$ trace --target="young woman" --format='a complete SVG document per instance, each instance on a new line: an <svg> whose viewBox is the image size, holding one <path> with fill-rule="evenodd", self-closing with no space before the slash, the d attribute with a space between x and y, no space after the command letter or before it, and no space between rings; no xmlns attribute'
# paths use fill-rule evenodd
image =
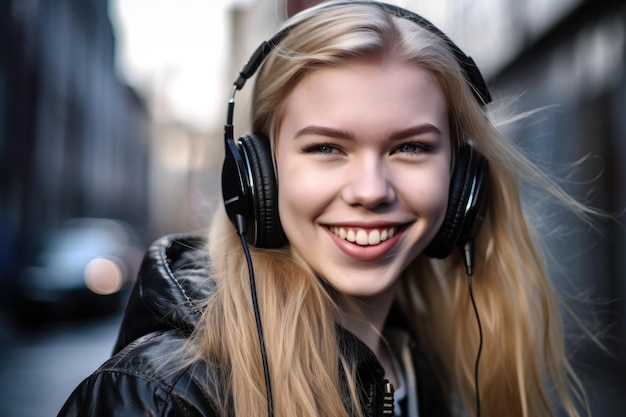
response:
<svg viewBox="0 0 626 417"><path fill-rule="evenodd" d="M252 126L255 134L232 140L234 93L229 108L223 181L225 207L217 211L208 239L189 236L168 237L156 243L148 253L125 316L114 356L77 388L59 415L256 416L270 414L281 417L304 416L555 416L555 408L578 417L570 392L580 392L564 351L559 301L547 277L534 233L523 215L518 184L522 175L542 178L489 120L489 94L476 67L448 38L417 15L388 5L363 1L323 4L296 15L275 38L261 46L234 85L236 91L261 66L254 87ZM546 180L539 181L575 210L584 210ZM250 242L251 261L245 257Z"/></svg>

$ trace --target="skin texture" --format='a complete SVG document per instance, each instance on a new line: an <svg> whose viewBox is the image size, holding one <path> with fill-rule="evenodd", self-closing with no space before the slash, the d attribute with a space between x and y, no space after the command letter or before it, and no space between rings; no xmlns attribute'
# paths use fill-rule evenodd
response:
<svg viewBox="0 0 626 417"><path fill-rule="evenodd" d="M334 289L359 301L363 307L361 319L346 317L344 325L377 352L379 337L373 329L380 330L392 301L398 276L422 251L437 233L445 214L450 178L451 151L447 104L441 89L427 71L419 67L394 61L386 62L356 61L346 66L320 69L309 74L298 83L283 104L274 147L281 221L295 256L303 261ZM362 243L350 242L354 237Z"/></svg>

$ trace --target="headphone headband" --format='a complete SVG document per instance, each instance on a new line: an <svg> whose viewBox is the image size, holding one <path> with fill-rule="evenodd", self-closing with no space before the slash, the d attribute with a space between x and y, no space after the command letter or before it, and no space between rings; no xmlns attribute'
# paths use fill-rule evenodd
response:
<svg viewBox="0 0 626 417"><path fill-rule="evenodd" d="M392 15L411 21L432 33L444 41L455 57L472 89L472 93L480 104L484 106L489 103L492 99L483 76L472 58L464 53L446 34L425 18L411 11L398 6L382 2L366 1L344 1L332 3L323 3L316 6L318 10L351 4L358 4L375 6ZM239 75L234 84L235 90L241 90L247 80L255 74L267 56L298 23L296 23L283 28L270 39L261 43L241 69Z"/></svg>

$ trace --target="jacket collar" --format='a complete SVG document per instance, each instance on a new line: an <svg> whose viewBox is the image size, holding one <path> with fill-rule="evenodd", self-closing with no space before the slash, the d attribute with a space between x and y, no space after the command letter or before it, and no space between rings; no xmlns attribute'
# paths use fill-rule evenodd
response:
<svg viewBox="0 0 626 417"><path fill-rule="evenodd" d="M153 243L145 254L139 274L129 298L113 353L116 353L134 340L144 335L155 331L176 329L188 334L195 328L202 314L200 302L206 299L213 290L213 285L207 272L209 260L205 249L206 241L203 237L195 235L171 235L162 238Z"/></svg>

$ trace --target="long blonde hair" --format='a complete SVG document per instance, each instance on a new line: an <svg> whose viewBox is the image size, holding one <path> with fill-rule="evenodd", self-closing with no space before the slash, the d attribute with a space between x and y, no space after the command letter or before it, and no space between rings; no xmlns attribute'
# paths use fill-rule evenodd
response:
<svg viewBox="0 0 626 417"><path fill-rule="evenodd" d="M505 415L511 417L554 416L553 402L557 399L570 416L579 416L569 390L582 391L565 355L559 299L550 283L535 234L524 217L518 183L523 176L533 179L569 206L582 213L586 210L538 172L489 120L486 110L475 101L454 57L440 38L411 22L365 4L346 4L305 12L285 24L297 23L266 60L256 82L252 114L252 130L273 139L282 113L281 105L291 89L307 74L320 68L341 65L356 59L382 60L392 58L428 69L440 85L449 103L451 131L456 132L456 144L471 142L489 160L491 169L486 216L477 240L474 292L483 325L485 342L480 372L480 390L484 416ZM270 250L251 248L274 392L274 412L277 417L347 416L360 413L350 358L340 355L335 325L337 307L314 272L290 258L288 248ZM265 411L266 399L264 378L249 291L248 272L239 239L221 208L212 223L208 248L212 262L212 278L216 286L190 344L195 360L206 360L211 365L220 390L215 399L224 415L257 416ZM466 284L465 271L459 256L454 254L442 261L419 256L401 277L400 302L419 337L434 352L450 384L448 395L458 397L469 416L474 414L473 366L479 342ZM353 395L351 400L342 399L343 383Z"/></svg>

